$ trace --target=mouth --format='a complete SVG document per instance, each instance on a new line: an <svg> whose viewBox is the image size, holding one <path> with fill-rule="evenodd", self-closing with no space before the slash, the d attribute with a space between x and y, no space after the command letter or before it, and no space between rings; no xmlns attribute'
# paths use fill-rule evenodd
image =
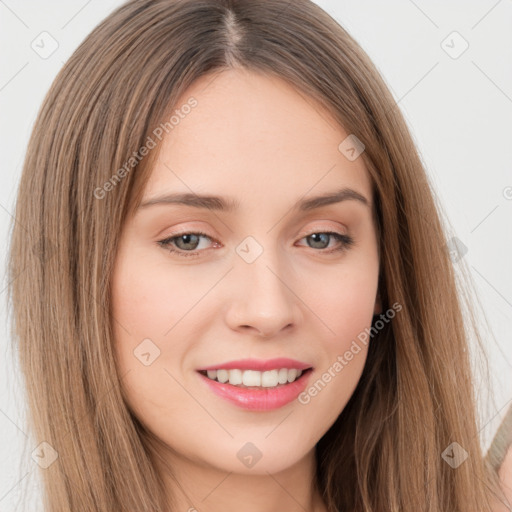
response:
<svg viewBox="0 0 512 512"><path fill-rule="evenodd" d="M232 405L253 412L257 411L266 412L278 409L295 401L306 388L314 367L292 368L281 367L262 370L255 370L232 367L233 368L213 368L197 370L197 374L204 383L208 391Z"/></svg>
<svg viewBox="0 0 512 512"><path fill-rule="evenodd" d="M308 374L312 371L312 367L304 369L290 368L279 368L264 371L235 369L228 369L198 370L199 373L212 381L237 387L237 388L256 389L270 389L281 388L297 381L304 375Z"/></svg>

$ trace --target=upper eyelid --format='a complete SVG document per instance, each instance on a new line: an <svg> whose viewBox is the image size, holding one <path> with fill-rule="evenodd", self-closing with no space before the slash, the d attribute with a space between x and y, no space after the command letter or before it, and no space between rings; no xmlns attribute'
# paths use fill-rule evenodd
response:
<svg viewBox="0 0 512 512"><path fill-rule="evenodd" d="M220 243L216 238L198 230L188 229L190 230L184 230L179 232L173 233L161 240L157 243L164 245L163 242L168 242L165 245L170 245L173 240L183 235L190 234L196 235L200 237L204 237L208 239L214 243ZM352 239L352 236L348 233L341 233L337 230L328 228L324 229L319 228L321 229L316 229L301 231L298 236L298 240L301 240L313 234L321 234L321 233L341 236L346 238ZM177 248L178 253L183 250ZM192 253L195 251L183 251ZM199 250L199 252L203 252L204 248L203 250Z"/></svg>
<svg viewBox="0 0 512 512"><path fill-rule="evenodd" d="M336 222L340 227L334 227L330 226L326 227L316 227L309 229L305 229L300 231L297 236L308 236L309 234L316 233L332 231L335 232L342 231L346 231L346 233L339 233L342 234L349 234L349 229L346 225L342 225L340 222L334 221L327 221L323 219L318 219L311 222ZM178 229L177 231L169 234L166 238L168 238L185 234L197 234L199 233L212 239L215 239L216 237L206 233L207 229L197 228L192 227L190 228Z"/></svg>
<svg viewBox="0 0 512 512"><path fill-rule="evenodd" d="M164 241L178 237L187 234L192 234L206 237L213 241L218 241L215 236L210 235L201 230L188 229L171 233L163 239ZM340 233L337 229L331 228L316 228L314 229L301 231L297 236L303 238L312 234L321 233L334 233L342 235L347 235L350 233Z"/></svg>

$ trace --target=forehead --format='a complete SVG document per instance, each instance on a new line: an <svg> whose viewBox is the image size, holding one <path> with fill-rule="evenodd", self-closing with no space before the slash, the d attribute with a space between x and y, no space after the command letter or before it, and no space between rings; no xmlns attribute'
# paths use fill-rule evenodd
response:
<svg viewBox="0 0 512 512"><path fill-rule="evenodd" d="M280 78L246 70L228 70L215 75L203 76L192 85L176 103L175 110L179 110L179 120L162 139L159 160L152 170L144 195L145 199L166 192L205 192L241 198L241 201L282 199L283 194L298 196L322 192L343 186L355 188L371 199L371 184L362 157L350 162L338 147L349 135L315 100L299 92L288 83ZM192 97L196 106L180 111L180 107L189 103Z"/></svg>

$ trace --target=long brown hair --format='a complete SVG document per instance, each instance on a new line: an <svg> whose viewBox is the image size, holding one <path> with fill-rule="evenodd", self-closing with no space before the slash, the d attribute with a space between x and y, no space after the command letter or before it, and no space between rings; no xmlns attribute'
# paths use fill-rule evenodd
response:
<svg viewBox="0 0 512 512"><path fill-rule="evenodd" d="M47 441L59 455L56 461L43 471L45 511L169 511L162 480L151 461L147 437L123 401L122 378L116 367L112 340L110 278L122 224L137 206L160 148L158 133L170 133L177 100L197 78L238 66L283 78L319 105L366 146L362 155L373 184L379 231L380 265L379 289L384 309L397 301L403 309L372 339L364 371L357 388L341 415L317 445L317 483L330 511L489 511L489 491L495 481L484 462L479 439L466 329L441 214L408 128L394 99L368 56L337 22L310 0L132 0L119 7L93 30L59 72L42 105L30 139L18 193L10 250L10 297L13 309L13 335L17 343L28 396L31 423L37 442ZM446 463L441 453L455 441L470 455L457 469Z"/></svg>

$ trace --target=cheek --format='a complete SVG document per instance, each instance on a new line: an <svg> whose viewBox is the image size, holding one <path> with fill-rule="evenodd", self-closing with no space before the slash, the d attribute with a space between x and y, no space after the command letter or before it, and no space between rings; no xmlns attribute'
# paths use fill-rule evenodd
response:
<svg viewBox="0 0 512 512"><path fill-rule="evenodd" d="M156 282L156 272L147 268L136 256L136 251L132 251L129 258L124 252L117 260L112 280L112 321L114 350L117 364L126 401L139 418L146 415L136 414L144 410L159 409L157 388L162 386L162 359L166 356L161 346L162 335L174 324L173 319L169 313L174 311L176 305L171 302L172 298L170 293L166 294L162 281Z"/></svg>
<svg viewBox="0 0 512 512"><path fill-rule="evenodd" d="M149 339L162 349L161 358L167 357L169 350L163 350L172 339L173 357L179 359L182 348L179 341L189 339L184 330L197 312L194 307L202 296L206 294L211 286L212 276L202 279L196 276L197 280L191 281L191 274L178 268L171 272L168 266L159 262L154 265L145 263L144 258L149 259L142 252L139 257L135 251L130 256L119 260L112 281L112 320L118 352L132 354L134 349L145 339Z"/></svg>
<svg viewBox="0 0 512 512"><path fill-rule="evenodd" d="M370 339L369 332L374 312L378 277L378 264L376 260L347 265L339 272L329 274L328 286L318 286L315 293L308 292L310 309L317 313L324 335L316 339L321 357L314 375L305 391L299 396L298 401L310 413L321 419L317 427L327 429L337 418L352 395L360 379L366 360Z"/></svg>
<svg viewBox="0 0 512 512"><path fill-rule="evenodd" d="M323 318L335 334L330 333L319 339L319 352L321 356L317 365L305 390L299 396L297 400L300 406L304 407L305 421L310 421L314 418L314 431L325 433L343 410L351 397L358 384L365 365L370 341L369 332L373 310L373 302L371 297L347 295L344 306L338 301L338 307L331 310L327 307L323 310Z"/></svg>
<svg viewBox="0 0 512 512"><path fill-rule="evenodd" d="M149 265L143 261L150 257L134 250L121 255L117 261L112 279L112 323L116 359L126 402L139 419L148 425L170 424L194 410L194 402L179 383L183 382L181 371L186 354L193 348L196 338L194 316L198 312L193 308L212 286L211 280L219 278L211 274L191 282L190 273L178 268L171 272L167 266L160 263Z"/></svg>
<svg viewBox="0 0 512 512"><path fill-rule="evenodd" d="M374 311L377 292L378 278L378 263L360 263L340 266L339 271L326 270L322 273L316 273L314 283L304 283L307 288L302 291L302 295L307 298L307 303L309 307L315 314L324 334L325 346L326 351L332 355L337 351L344 351L352 339L370 325Z"/></svg>
<svg viewBox="0 0 512 512"><path fill-rule="evenodd" d="M359 342L359 346L352 345L348 350L335 355L331 358L326 366L319 368L304 391L299 396L297 400L303 410L304 423L312 423L309 429L318 434L315 443L331 427L343 410L357 387L365 364L367 353L367 346ZM348 353L350 358L346 358Z"/></svg>

